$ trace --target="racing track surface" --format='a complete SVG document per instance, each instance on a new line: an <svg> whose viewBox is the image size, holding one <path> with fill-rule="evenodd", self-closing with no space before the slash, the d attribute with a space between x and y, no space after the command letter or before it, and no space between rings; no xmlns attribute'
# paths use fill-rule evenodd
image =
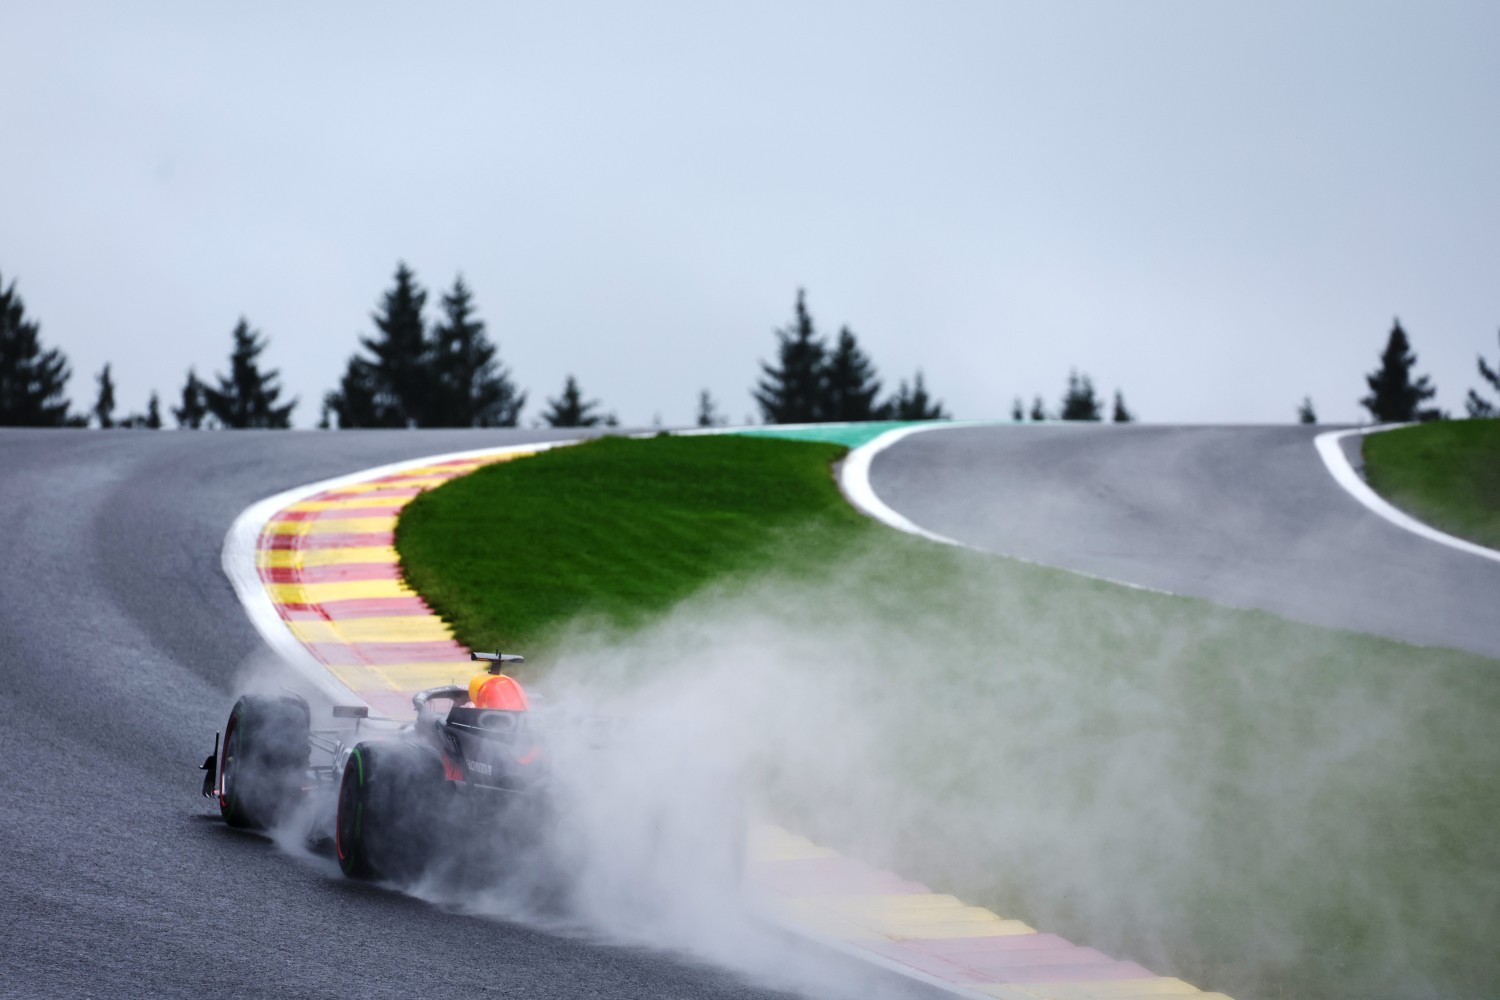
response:
<svg viewBox="0 0 1500 1000"><path fill-rule="evenodd" d="M546 431L301 433L293 432L153 433L0 430L0 864L0 996L329 996L503 995L521 997L783 997L726 971L651 950L595 943L505 922L456 914L387 890L342 880L335 865L287 855L262 838L226 829L209 800L198 798L199 764L228 712L241 665L264 648L218 567L221 542L235 515L257 499L305 483L411 457L558 437ZM925 990L816 955L857 995L926 996Z"/></svg>
<svg viewBox="0 0 1500 1000"><path fill-rule="evenodd" d="M1343 491L1327 472L1312 442L1323 427L1169 427L1076 425L954 426L908 436L874 457L869 480L879 498L919 526L980 549L1235 606L1261 609L1292 619L1500 658L1500 564L1423 539L1376 516Z"/></svg>

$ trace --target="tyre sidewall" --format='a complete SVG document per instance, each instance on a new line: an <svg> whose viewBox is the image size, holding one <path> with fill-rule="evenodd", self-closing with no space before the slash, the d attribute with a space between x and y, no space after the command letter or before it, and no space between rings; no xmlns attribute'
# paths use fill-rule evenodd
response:
<svg viewBox="0 0 1500 1000"><path fill-rule="evenodd" d="M422 747L399 741L360 743L352 752L341 777L335 827L335 849L342 871L350 877L409 882L420 877L434 853L438 828L448 792L440 758Z"/></svg>
<svg viewBox="0 0 1500 1000"><path fill-rule="evenodd" d="M297 800L306 777L309 755L310 714L305 701L292 697L278 698L246 695L236 702L226 726L220 769L219 805L223 819L231 826L266 830L275 824Z"/></svg>

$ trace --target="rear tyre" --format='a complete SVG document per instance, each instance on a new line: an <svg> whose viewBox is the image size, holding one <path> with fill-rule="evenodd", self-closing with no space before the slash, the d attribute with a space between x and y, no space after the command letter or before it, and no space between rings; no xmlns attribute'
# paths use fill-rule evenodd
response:
<svg viewBox="0 0 1500 1000"><path fill-rule="evenodd" d="M357 744L345 766L339 788L334 844L342 872L351 878L408 882L420 876L434 852L438 823L447 798L445 771L439 756L419 746L395 741Z"/></svg>
<svg viewBox="0 0 1500 1000"><path fill-rule="evenodd" d="M247 695L236 701L226 725L221 759L219 803L223 819L231 826L265 830L275 824L298 800L306 778L309 754L310 712L305 700L294 696L274 697Z"/></svg>

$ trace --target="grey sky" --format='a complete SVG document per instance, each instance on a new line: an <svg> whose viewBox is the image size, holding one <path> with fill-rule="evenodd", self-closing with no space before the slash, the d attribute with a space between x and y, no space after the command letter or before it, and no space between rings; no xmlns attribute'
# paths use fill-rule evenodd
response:
<svg viewBox="0 0 1500 1000"><path fill-rule="evenodd" d="M1074 364L1154 421L1288 421L1305 393L1325 420L1359 420L1363 381L1398 313L1445 407L1460 414L1478 353L1500 353L1500 3L1458 3L873 3L801 4L6 4L0 78L0 270L72 363L74 407L91 404L95 371L112 361L122 410L141 410L152 388L174 403L186 370L226 371L231 329L242 312L272 340L265 359L302 400L293 420L310 426L401 258L436 296L462 270L505 360L530 394L528 424L570 371L626 423L688 422L702 387L736 420L755 411L747 393L801 284L824 331L851 324L890 385L922 366L930 388L961 418L1005 417L1014 395L1058 397Z"/></svg>

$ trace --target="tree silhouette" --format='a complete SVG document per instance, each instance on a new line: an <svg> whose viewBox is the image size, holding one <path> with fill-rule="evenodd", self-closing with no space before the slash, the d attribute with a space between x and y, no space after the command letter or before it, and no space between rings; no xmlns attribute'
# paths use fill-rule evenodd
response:
<svg viewBox="0 0 1500 1000"><path fill-rule="evenodd" d="M1034 399L1029 415L1030 420L1034 422L1041 422L1048 419L1044 403L1042 398L1039 394Z"/></svg>
<svg viewBox="0 0 1500 1000"><path fill-rule="evenodd" d="M1394 423L1440 419L1442 413L1435 408L1422 408L1421 404L1435 396L1436 392L1427 376L1412 379L1412 370L1418 357L1411 350L1407 335L1397 318L1381 356L1381 367L1365 377L1371 393L1359 401L1378 423Z"/></svg>
<svg viewBox="0 0 1500 1000"><path fill-rule="evenodd" d="M708 389L703 389L699 395L696 423L698 427L713 427L725 425L726 421L719 413L716 403Z"/></svg>
<svg viewBox="0 0 1500 1000"><path fill-rule="evenodd" d="M68 401L63 395L71 373L64 355L57 349L43 350L40 343L38 322L26 319L23 301L16 291L14 278L7 289L0 275L0 426L62 426L68 423Z"/></svg>
<svg viewBox="0 0 1500 1000"><path fill-rule="evenodd" d="M1116 390L1114 396L1111 421L1117 423L1128 423L1136 421L1135 415L1126 407L1121 390Z"/></svg>
<svg viewBox="0 0 1500 1000"><path fill-rule="evenodd" d="M379 426L375 398L376 377L373 363L357 356L350 358L338 389L325 394L323 405L336 416L339 428L366 428Z"/></svg>
<svg viewBox="0 0 1500 1000"><path fill-rule="evenodd" d="M1500 416L1500 408L1481 396L1477 390L1470 388L1466 401L1466 408L1470 418L1489 418ZM1500 393L1500 362L1492 369L1481 354L1476 361L1480 376L1498 393Z"/></svg>
<svg viewBox="0 0 1500 1000"><path fill-rule="evenodd" d="M1102 419L1102 407L1089 376L1080 374L1074 368L1069 375L1067 389L1060 405L1059 419L1067 421L1098 421Z"/></svg>
<svg viewBox="0 0 1500 1000"><path fill-rule="evenodd" d="M1297 411L1298 421L1302 424L1312 425L1317 423L1317 416L1312 402L1310 396L1305 396Z"/></svg>
<svg viewBox="0 0 1500 1000"><path fill-rule="evenodd" d="M380 309L371 315L378 332L375 337L359 337L359 342L369 356L352 355L337 390L326 395L325 401L338 417L340 427L376 427L399 428L427 426L435 395L423 312L428 294L416 283L414 274L403 262L398 264L393 288L384 294Z"/></svg>
<svg viewBox="0 0 1500 1000"><path fill-rule="evenodd" d="M918 369L910 386L904 379L899 384L896 394L885 403L880 412L882 419L919 421L951 419L945 411L940 401L931 399L925 387L923 373Z"/></svg>
<svg viewBox="0 0 1500 1000"><path fill-rule="evenodd" d="M122 420L118 421L116 426L120 428L133 429L160 429L162 425L160 412L159 395L154 390L149 397L146 413L132 413Z"/></svg>
<svg viewBox="0 0 1500 1000"><path fill-rule="evenodd" d="M289 427L289 414L297 404L297 400L278 406L276 402L282 390L277 382L278 372L274 370L262 372L256 361L266 345L259 332L251 329L243 316L234 328L229 376L217 375L218 387L203 386L203 399L205 406L222 427L239 429L250 428L272 428L283 429Z"/></svg>
<svg viewBox="0 0 1500 1000"><path fill-rule="evenodd" d="M812 422L822 419L825 394L825 347L816 334L813 321L806 307L804 290L798 289L793 322L775 331L777 339L777 365L762 363L763 377L752 394L761 409L765 422L779 424Z"/></svg>
<svg viewBox="0 0 1500 1000"><path fill-rule="evenodd" d="M96 378L97 390L96 400L92 412L101 430L114 428L113 412L115 408L115 398L114 385L111 374L110 364L106 363L104 367Z"/></svg>
<svg viewBox="0 0 1500 1000"><path fill-rule="evenodd" d="M822 420L858 422L876 419L878 412L876 400L881 387L873 365L858 345L856 337L847 325L840 330L834 350L827 358L823 380L824 390L820 416Z"/></svg>
<svg viewBox="0 0 1500 1000"><path fill-rule="evenodd" d="M518 393L507 372L495 359L497 347L486 337L484 323L473 316L472 292L459 275L451 291L442 298L445 319L434 327L431 362L433 396L425 426L452 427L514 427L525 401L525 393Z"/></svg>
<svg viewBox="0 0 1500 1000"><path fill-rule="evenodd" d="M548 400L549 409L541 415L545 423L552 427L590 427L612 422L612 418L601 416L595 412L599 404L597 400L585 401L575 377L569 373L566 378L563 390L559 397Z"/></svg>
<svg viewBox="0 0 1500 1000"><path fill-rule="evenodd" d="M1019 396L1014 398L1013 405L1011 409L1011 418L1013 422L1024 422L1026 414L1024 404Z"/></svg>
<svg viewBox="0 0 1500 1000"><path fill-rule="evenodd" d="M208 412L204 399L205 386L196 376L194 369L190 368L181 393L181 404L171 410L179 428L188 429L201 429Z"/></svg>

